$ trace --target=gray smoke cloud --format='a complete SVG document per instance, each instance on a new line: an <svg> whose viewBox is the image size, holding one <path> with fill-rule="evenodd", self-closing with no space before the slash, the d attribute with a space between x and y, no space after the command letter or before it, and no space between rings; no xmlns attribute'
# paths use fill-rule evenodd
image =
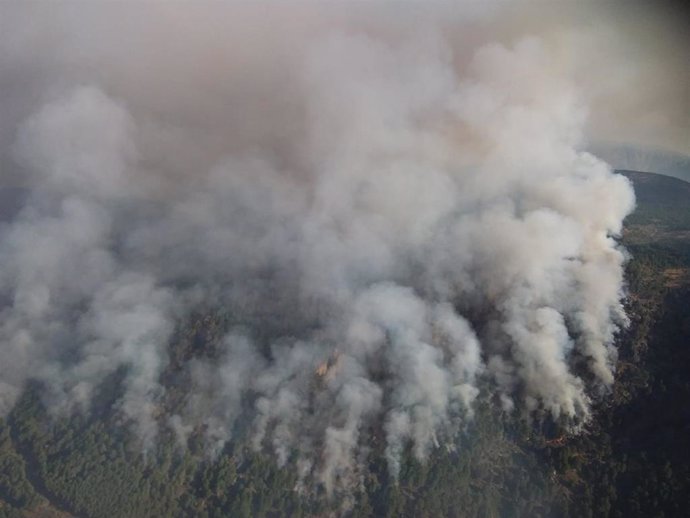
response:
<svg viewBox="0 0 690 518"><path fill-rule="evenodd" d="M196 430L203 430L212 450L232 439L248 439L255 448L273 451L279 465L295 459L303 480L317 480L330 493L355 482L369 447L365 438L374 428L383 434L391 474L397 475L402 450L409 444L419 459L456 436L470 421L481 386L491 387L506 410L544 414L575 428L588 420L592 398L612 385L615 365L614 336L626 320L622 306L624 253L615 241L635 200L628 181L586 150L590 93L581 91L576 74L565 72L548 38L537 35L498 41L484 33L457 44L432 16L412 25L415 13L404 11L395 22L300 6L283 25L262 8L243 6L214 10L153 4L83 6L41 6L37 22L25 18L31 9L13 5L4 8L13 24L0 59L10 87L1 104L12 131L2 133L3 186L18 185L28 193L22 205L0 226L0 412L7 413L30 378L43 382L48 406L57 413L88 409L98 385L109 375L124 369L124 393L118 404L146 445L153 443L161 425L170 427L183 445ZM159 413L166 392L162 379L175 329L201 307L225 310L233 322L213 358L198 356L184 364L190 382L180 411L163 422ZM452 15L454 27L489 24L493 9ZM182 17L202 27L179 34Z"/></svg>

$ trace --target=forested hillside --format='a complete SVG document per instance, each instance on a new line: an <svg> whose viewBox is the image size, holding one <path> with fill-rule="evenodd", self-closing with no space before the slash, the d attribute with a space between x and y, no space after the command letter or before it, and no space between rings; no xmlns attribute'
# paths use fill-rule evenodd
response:
<svg viewBox="0 0 690 518"><path fill-rule="evenodd" d="M223 451L210 458L200 439L182 450L171 431L162 433L154 447L143 451L114 407L122 379L117 374L104 381L89 413L55 419L49 418L34 386L29 386L9 416L0 423L0 517L275 517L372 516L512 518L555 517L669 518L686 516L690 508L690 299L690 183L649 173L624 172L635 184L639 208L627 221L623 242L632 255L627 267L629 328L618 340L619 358L614 389L596 404L593 419L580 434L569 434L548 420L531 420L502 412L490 395L479 400L473 422L458 436L455 448L437 448L423 465L406 452L399 480L389 478L379 429L364 430L371 449L357 489L328 498L323 491L297 487L297 473L292 462L280 470L272 457L240 443L228 444ZM158 415L161 422L181 403L187 381L178 366L198 355L213 358L215 346L233 317L212 311L202 311L176 332L170 346L171 363L162 380L168 391Z"/></svg>

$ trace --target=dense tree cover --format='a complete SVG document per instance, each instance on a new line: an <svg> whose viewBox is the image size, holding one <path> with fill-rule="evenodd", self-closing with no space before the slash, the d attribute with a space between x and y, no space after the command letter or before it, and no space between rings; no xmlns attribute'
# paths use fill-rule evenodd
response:
<svg viewBox="0 0 690 518"><path fill-rule="evenodd" d="M620 338L617 380L612 393L602 399L584 433L571 436L552 423L502 413L489 394L479 401L473 423L459 435L454 448L438 448L424 464L417 461L409 451L405 453L399 480L391 480L375 430L370 430L372 448L366 470L353 494L337 494L328 499L321 491L297 491L294 466L278 468L271 456L253 451L242 444L230 444L214 458L208 458L200 438L187 449L180 449L169 431L162 433L155 447L144 451L113 408L122 372L105 381L91 413L49 418L35 387L29 387L7 419L0 422L0 517L62 517L70 514L82 517L309 517L339 515L358 517L477 517L666 518L686 516L690 508L690 311L689 240L683 232L690 229L690 204L676 204L672 221L649 203L660 204L665 189L678 190L675 182L654 183L655 177L632 176L639 188L652 190L640 199L644 217L628 221L625 239L633 258L626 271L630 292L628 307L632 325ZM231 324L231 316L203 312L178 332L170 348L171 364L161 380L169 389L161 414L178 409L184 400L185 362L197 355L213 356L224 329Z"/></svg>
<svg viewBox="0 0 690 518"><path fill-rule="evenodd" d="M16 437L18 449L39 474L45 495L79 516L156 516L243 517L318 516L333 510L340 512L345 504L342 494L330 500L319 494L300 495L295 491L296 477L290 469L278 469L271 457L242 448L228 448L212 461L175 448L173 437L162 437L156 449L143 456L120 423L107 419L91 419L81 416L53 420L49 418L34 391L27 392L10 416L12 435ZM350 516L538 516L548 509L557 488L547 467L534 452L537 448L529 445L528 427L522 426L512 429L486 400L479 408L473 431L463 435L455 451L438 449L427 463L421 464L408 451L398 481L391 480L381 451L372 452L370 470L362 490L350 497L355 504ZM20 508L32 508L36 501L27 499L18 503Z"/></svg>
<svg viewBox="0 0 690 518"><path fill-rule="evenodd" d="M24 460L14 449L9 433L9 428L4 422L0 422L0 498L3 504L0 508L0 516L20 516L19 509L34 507L41 501L26 476L26 468Z"/></svg>

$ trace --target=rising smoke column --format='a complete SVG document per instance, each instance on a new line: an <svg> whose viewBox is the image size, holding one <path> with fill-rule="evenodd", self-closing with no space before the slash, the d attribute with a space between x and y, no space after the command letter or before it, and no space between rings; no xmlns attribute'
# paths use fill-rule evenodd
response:
<svg viewBox="0 0 690 518"><path fill-rule="evenodd" d="M222 123L202 131L192 114L171 125L153 109L142 108L142 99L108 94L108 84L72 85L33 110L17 129L11 153L32 185L23 208L0 228L0 341L4 360L0 366L0 410L8 412L28 379L41 380L48 405L57 412L88 409L94 392L105 377L124 367L124 393L118 404L146 445L153 442L160 424L173 427L183 445L191 431L204 426L211 449L237 438L273 452L281 465L294 455L305 480L317 479L329 492L352 483L368 450L363 437L371 427L381 427L391 474L397 475L402 451L409 443L419 460L458 434L471 419L481 380L488 380L506 409L545 414L574 427L588 420L591 397L613 383L615 333L626 320L622 309L624 253L614 241L635 201L628 181L584 150L587 107L573 77L559 73L556 59L543 39L531 37L477 46L465 67L456 66L453 50L439 33L420 31L398 40L350 30L325 34L292 57L290 75L257 83L267 91L284 91L293 120L262 121L255 133L226 142ZM166 391L160 382L174 328L200 306L223 308L237 324L224 336L217 359L194 358L186 367L192 381L185 410L165 424L155 416ZM226 98L239 105L243 94Z"/></svg>

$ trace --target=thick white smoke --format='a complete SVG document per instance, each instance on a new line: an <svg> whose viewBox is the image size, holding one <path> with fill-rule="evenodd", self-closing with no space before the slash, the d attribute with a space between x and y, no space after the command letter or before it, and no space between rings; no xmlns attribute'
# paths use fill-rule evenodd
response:
<svg viewBox="0 0 690 518"><path fill-rule="evenodd" d="M368 449L362 436L374 429L383 433L391 472L396 475L402 450L410 443L418 459L457 434L471 418L481 382L496 391L505 408L544 413L575 427L588 418L591 396L613 383L614 335L626 319L621 306L623 253L614 241L635 201L628 181L583 150L587 110L576 80L560 72L548 45L537 37L479 45L463 67L441 33L422 31L399 38L342 28L317 35L290 58L290 68L274 74L252 72L258 93L235 92L221 73L217 91L192 97L200 106L151 101L146 95L108 94L110 82L99 73L87 87L78 80L33 109L16 130L11 153L30 189L25 204L0 228L0 344L0 411L8 412L29 378L44 382L46 399L56 411L88 407L95 389L105 377L125 367L124 394L119 404L145 442L155 440L165 391L161 379L174 329L200 307L226 310L233 322L215 358L196 357L186 365L191 381L183 411L167 420L183 444L191 432L203 428L213 446L237 438L274 451L279 464L295 458L305 478L315 478L330 491L353 480ZM209 104L248 118L204 123Z"/></svg>

